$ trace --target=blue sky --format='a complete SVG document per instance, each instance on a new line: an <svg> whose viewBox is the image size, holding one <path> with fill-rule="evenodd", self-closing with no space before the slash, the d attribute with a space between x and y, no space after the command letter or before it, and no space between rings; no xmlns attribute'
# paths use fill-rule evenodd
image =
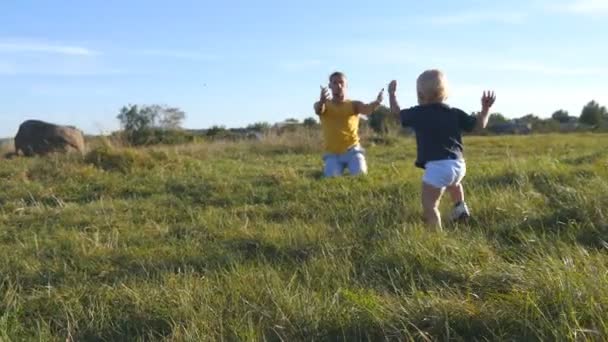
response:
<svg viewBox="0 0 608 342"><path fill-rule="evenodd" d="M184 126L190 128L205 128L213 125L240 126L259 121L277 122L292 117L302 119L313 115L312 106L330 71L342 70L349 76L350 98L371 101L392 78L400 83L399 99L403 107L415 104L415 77L426 68L440 68L446 72L451 88L450 104L468 111L478 110L481 91L487 88L494 89L499 97L494 110L512 118L531 113L546 117L559 108L578 116L583 105L592 99L608 105L608 24L608 0L518 0L499 2L473 0L451 1L446 0L361 2L351 1L240 1L74 0L2 1L0 10L0 136L12 136L21 121L31 118L76 125L88 133L108 132L119 128L115 117L124 104L165 104L182 108L188 114Z"/></svg>

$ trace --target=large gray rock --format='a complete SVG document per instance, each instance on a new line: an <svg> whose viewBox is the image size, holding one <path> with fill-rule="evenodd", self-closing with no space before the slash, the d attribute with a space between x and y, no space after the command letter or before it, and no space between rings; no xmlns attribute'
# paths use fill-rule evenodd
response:
<svg viewBox="0 0 608 342"><path fill-rule="evenodd" d="M14 140L15 150L16 156L21 152L24 156L45 155L52 152L67 152L74 149L82 154L85 152L85 144L83 132L72 126L63 126L36 120L27 120L21 124Z"/></svg>

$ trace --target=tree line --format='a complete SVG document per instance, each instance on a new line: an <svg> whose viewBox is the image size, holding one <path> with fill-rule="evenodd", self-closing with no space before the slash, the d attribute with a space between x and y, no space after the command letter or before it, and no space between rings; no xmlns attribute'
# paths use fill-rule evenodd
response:
<svg viewBox="0 0 608 342"><path fill-rule="evenodd" d="M117 118L121 125L122 130L115 133L132 145L175 144L193 142L195 138L200 136L211 139L242 138L257 138L261 135L273 131L282 133L302 129L317 129L319 124L315 117L306 118L301 122L297 119L292 118L273 124L266 122L256 122L242 128L227 128L223 126L214 126L208 129L186 130L181 127L186 117L186 113L181 108L164 105L130 105L121 108ZM557 110L548 118L541 118L533 114L528 114L518 118L510 119L500 113L494 113L489 116L488 133L513 133L556 132L568 130L608 130L608 109L593 100L585 105L578 116L572 116L565 110ZM400 125L386 106L381 106L365 120L360 123L363 128L367 127L377 134L383 135L400 130Z"/></svg>

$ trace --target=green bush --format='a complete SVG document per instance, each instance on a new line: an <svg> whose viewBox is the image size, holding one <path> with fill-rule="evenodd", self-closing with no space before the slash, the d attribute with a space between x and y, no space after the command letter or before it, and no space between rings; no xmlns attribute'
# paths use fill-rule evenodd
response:
<svg viewBox="0 0 608 342"><path fill-rule="evenodd" d="M149 129L145 129L134 131L122 131L115 134L130 145L135 146L168 145L177 145L195 142L196 138L195 135L182 130L171 130L153 128Z"/></svg>
<svg viewBox="0 0 608 342"><path fill-rule="evenodd" d="M103 146L94 149L87 153L84 161L106 171L117 171L125 173L132 171L135 168L148 168L154 166L154 159L144 152L131 149L127 149L115 150L108 146Z"/></svg>

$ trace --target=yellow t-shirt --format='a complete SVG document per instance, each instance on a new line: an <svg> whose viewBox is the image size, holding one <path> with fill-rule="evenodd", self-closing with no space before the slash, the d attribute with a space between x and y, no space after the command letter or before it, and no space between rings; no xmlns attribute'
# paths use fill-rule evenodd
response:
<svg viewBox="0 0 608 342"><path fill-rule="evenodd" d="M320 116L320 120L325 143L325 148L328 153L340 154L344 153L351 147L359 143L358 129L359 125L359 116L354 109L354 105L350 99L338 104L330 101L326 103L325 112Z"/></svg>

